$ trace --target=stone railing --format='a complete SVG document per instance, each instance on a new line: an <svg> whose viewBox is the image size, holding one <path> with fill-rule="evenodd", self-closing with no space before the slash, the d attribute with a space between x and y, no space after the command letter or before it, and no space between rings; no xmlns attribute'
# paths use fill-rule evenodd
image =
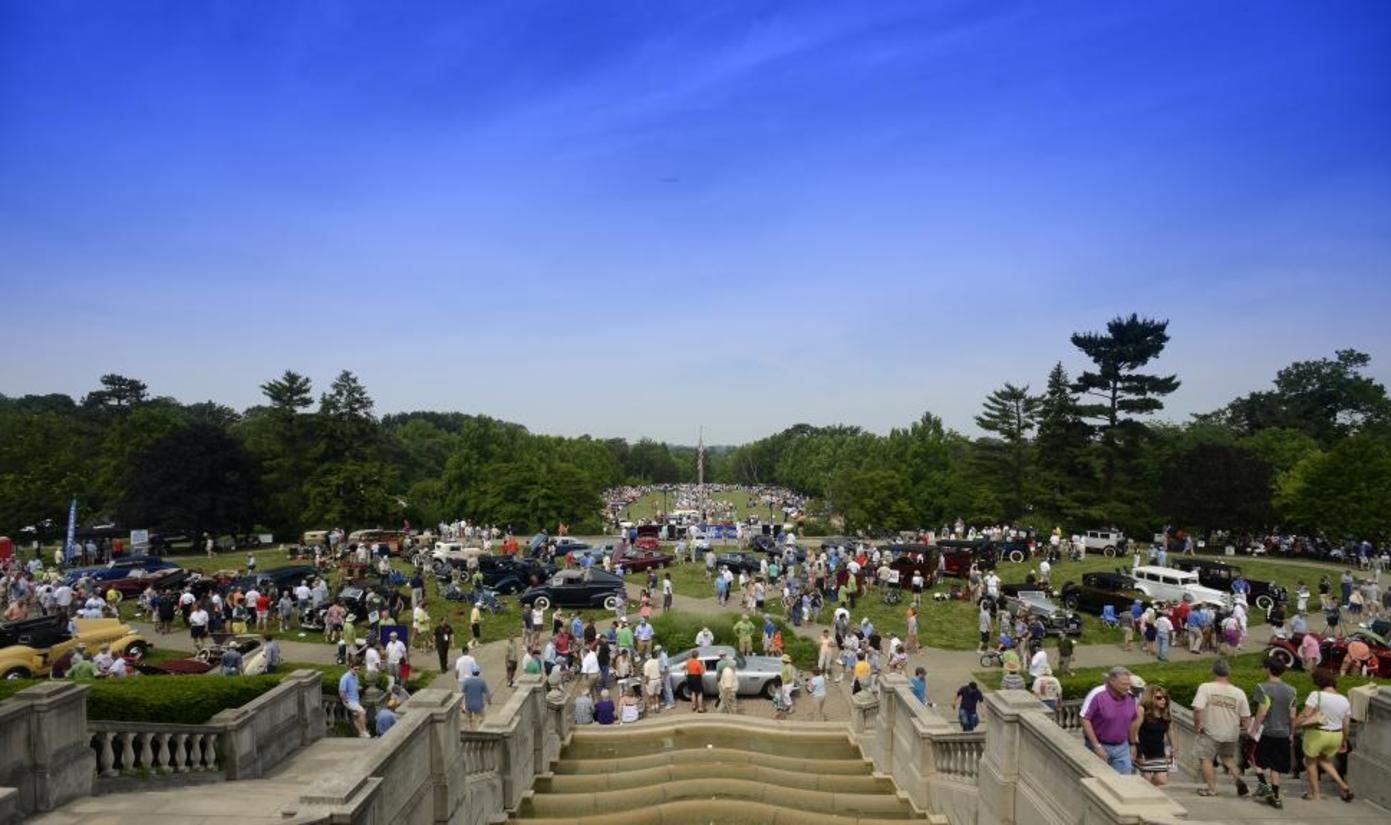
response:
<svg viewBox="0 0 1391 825"><path fill-rule="evenodd" d="M164 774L202 773L222 777L220 751L223 728L207 725L174 725L153 723L105 722L97 721L88 724L93 749L97 756L96 771L101 780L124 775L154 776Z"/></svg>
<svg viewBox="0 0 1391 825"><path fill-rule="evenodd" d="M460 738L462 696L450 691L427 689L419 691L399 708L399 720L385 736L346 742L350 754L340 769L315 781L296 802L280 810L284 819L302 823L332 823L336 825L366 825L370 823L443 822L486 823L490 820L466 818L463 810L468 794L464 773L470 758L482 764L494 757L486 754L470 756Z"/></svg>
<svg viewBox="0 0 1391 825"><path fill-rule="evenodd" d="M338 695L334 694L321 694L320 705L323 713L326 730L331 732L339 725L352 725L351 714L347 711ZM361 704L366 712L368 729L373 729L376 711L384 696L384 692L377 688L371 687L361 692Z"/></svg>
<svg viewBox="0 0 1391 825"><path fill-rule="evenodd" d="M1356 728L1356 745L1348 757L1348 780L1352 789L1357 796L1376 803L1385 808L1391 808L1391 687L1362 686L1349 691Z"/></svg>
<svg viewBox="0 0 1391 825"><path fill-rule="evenodd" d="M1081 713L1082 699L1071 699L1061 701L1055 717L1060 728L1071 731L1076 730L1081 730Z"/></svg>
<svg viewBox="0 0 1391 825"><path fill-rule="evenodd" d="M147 787L151 783L182 785L225 779L251 779L265 776L288 756L325 736L319 671L305 669L290 673L274 688L242 706L221 711L201 726L146 722L116 722L96 720L88 724L90 746L96 756L94 792L103 793Z"/></svg>
<svg viewBox="0 0 1391 825"><path fill-rule="evenodd" d="M852 700L852 734L878 771L890 776L919 811L943 816L960 825L990 825L1029 822L1044 825L1072 825L1081 822L1091 825L1169 825L1187 820L1187 812L1161 791L1136 776L1121 776L1084 748L1074 732L1065 731L1058 722L1076 718L1076 709L1055 714L1025 691L1000 691L988 694L981 710L986 729L966 734L915 699L905 677L895 674L884 677L879 697L861 693Z"/></svg>

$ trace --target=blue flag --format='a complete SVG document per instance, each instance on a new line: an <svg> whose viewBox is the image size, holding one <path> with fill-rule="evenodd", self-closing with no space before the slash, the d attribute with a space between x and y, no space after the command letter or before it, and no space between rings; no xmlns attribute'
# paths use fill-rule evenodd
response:
<svg viewBox="0 0 1391 825"><path fill-rule="evenodd" d="M70 562L75 554L75 537L77 500L74 496L71 501L68 517L64 554L65 561Z"/></svg>

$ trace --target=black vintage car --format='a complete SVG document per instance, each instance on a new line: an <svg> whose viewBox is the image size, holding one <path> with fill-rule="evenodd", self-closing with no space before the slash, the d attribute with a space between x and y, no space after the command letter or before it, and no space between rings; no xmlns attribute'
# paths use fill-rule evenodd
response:
<svg viewBox="0 0 1391 825"><path fill-rule="evenodd" d="M1170 559L1170 566L1180 570L1198 572L1200 584L1228 593L1233 592L1232 584L1241 574L1241 567L1214 560L1188 557L1181 557L1176 559ZM1272 582L1252 579L1245 579L1248 586L1248 601L1265 611L1269 611L1276 604L1287 600L1289 594L1285 588Z"/></svg>
<svg viewBox="0 0 1391 825"><path fill-rule="evenodd" d="M734 551L716 555L716 568L727 567L733 572L758 573L761 569L761 557L753 553L744 551Z"/></svg>
<svg viewBox="0 0 1391 825"><path fill-rule="evenodd" d="M378 585L348 585L341 589L334 600L341 603L346 611L345 621L355 624L366 621L370 610L371 597L374 593L380 599L376 603L380 605L379 609L384 610L388 599L396 591L392 588ZM329 606L325 605L312 611L310 616L306 617L304 626L313 629L322 629L324 625L324 618Z"/></svg>
<svg viewBox="0 0 1391 825"><path fill-rule="evenodd" d="M559 571L543 584L523 590L519 598L522 605L528 607L536 606L546 610L556 607L581 608L593 608L602 607L609 610L618 610L627 604L628 599L623 579L613 574L591 568L587 575L581 569L567 569Z"/></svg>
<svg viewBox="0 0 1391 825"><path fill-rule="evenodd" d="M230 581L224 589L227 593L239 587L244 592L254 587L265 592L267 587L272 586L278 590L296 587L303 581L318 578L321 573L312 565L292 565L241 576Z"/></svg>
<svg viewBox="0 0 1391 825"><path fill-rule="evenodd" d="M1066 582L1059 592L1059 598L1063 605L1071 610L1076 610L1098 615L1102 614L1106 605L1112 605L1118 615L1125 612L1137 599L1147 603L1150 599L1142 592L1134 588L1130 577L1122 573L1095 572L1084 574L1080 584L1070 581Z"/></svg>
<svg viewBox="0 0 1391 825"><path fill-rule="evenodd" d="M537 586L553 577L558 569L554 566L542 563L533 559L519 558L512 556L479 556L478 561L478 569L482 576L484 586L501 594L511 594L518 593L530 587Z"/></svg>

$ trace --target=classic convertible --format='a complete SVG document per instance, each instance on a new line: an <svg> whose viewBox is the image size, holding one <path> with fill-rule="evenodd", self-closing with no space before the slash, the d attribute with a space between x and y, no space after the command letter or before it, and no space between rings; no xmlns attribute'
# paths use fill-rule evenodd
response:
<svg viewBox="0 0 1391 825"><path fill-rule="evenodd" d="M129 626L116 619L72 619L71 624L76 633L70 632L69 621L61 616L53 615L26 619L0 624L0 678L13 679L47 676L61 658L83 642L93 654L103 644L110 644L112 653L133 662L139 660L152 645Z"/></svg>
<svg viewBox="0 0 1391 825"><path fill-rule="evenodd" d="M697 655L705 668L705 674L701 681L703 695L718 696L717 669L721 653L727 654L734 661L738 678L737 696L762 696L772 699L773 679L779 675L782 664L777 656L740 656L733 647L716 645L696 648ZM692 651L688 649L674 654L671 658L671 686L675 695L682 700L690 698L685 679L686 664ZM795 683L792 691L797 692L798 687Z"/></svg>

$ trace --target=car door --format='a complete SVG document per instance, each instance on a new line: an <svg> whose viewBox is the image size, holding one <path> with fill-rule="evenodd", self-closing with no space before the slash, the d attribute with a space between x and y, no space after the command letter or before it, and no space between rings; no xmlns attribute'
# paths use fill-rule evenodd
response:
<svg viewBox="0 0 1391 825"><path fill-rule="evenodd" d="M703 657L702 660L705 670L702 680L702 691L708 695L718 695L718 678L716 670L719 662L719 657Z"/></svg>

